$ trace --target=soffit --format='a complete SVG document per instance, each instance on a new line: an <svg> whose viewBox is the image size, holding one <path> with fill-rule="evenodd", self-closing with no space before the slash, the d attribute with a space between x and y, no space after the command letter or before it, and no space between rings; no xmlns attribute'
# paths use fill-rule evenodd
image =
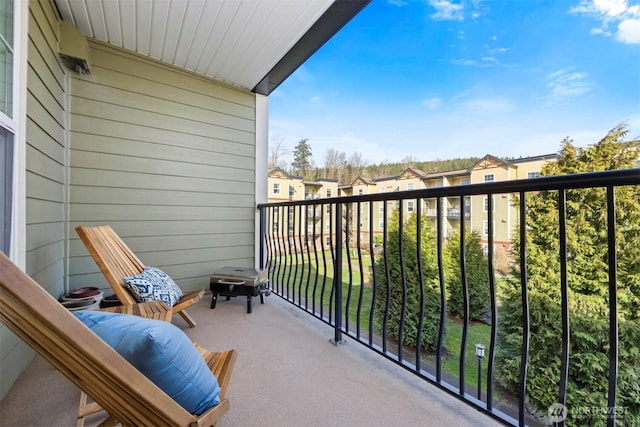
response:
<svg viewBox="0 0 640 427"><path fill-rule="evenodd" d="M271 0L267 1L247 0L54 0L63 20L73 23L84 35L237 86L267 95L338 31L367 4L370 0Z"/></svg>

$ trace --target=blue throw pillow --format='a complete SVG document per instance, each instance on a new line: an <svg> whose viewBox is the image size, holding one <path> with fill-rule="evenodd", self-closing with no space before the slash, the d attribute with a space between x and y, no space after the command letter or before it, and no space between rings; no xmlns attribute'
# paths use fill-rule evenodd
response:
<svg viewBox="0 0 640 427"><path fill-rule="evenodd" d="M76 311L75 316L167 394L190 413L199 415L209 408L219 403L220 388L217 380L187 335L175 325L167 322L130 315L96 311Z"/></svg>
<svg viewBox="0 0 640 427"><path fill-rule="evenodd" d="M167 306L172 307L183 297L183 292L172 279L172 278L157 267L145 267L144 271L137 275L124 278L124 282L137 302L145 302L157 300L164 302Z"/></svg>

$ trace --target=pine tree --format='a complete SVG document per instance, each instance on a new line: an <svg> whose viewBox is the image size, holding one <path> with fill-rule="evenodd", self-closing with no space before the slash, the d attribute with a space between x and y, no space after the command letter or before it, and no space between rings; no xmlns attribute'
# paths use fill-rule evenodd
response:
<svg viewBox="0 0 640 427"><path fill-rule="evenodd" d="M308 143L308 139L301 139L298 143L293 152L293 159L292 166L294 173L304 176L305 178L310 171L311 167L311 163L312 153L310 144Z"/></svg>
<svg viewBox="0 0 640 427"><path fill-rule="evenodd" d="M570 416L566 425L583 425L604 422L598 414L581 414L582 418L571 418L571 407L607 408L607 404L609 329L607 222L606 196L604 188L589 188L566 191L567 282L569 290L570 354L567 402ZM528 397L531 407L544 411L557 400L560 374L561 324L560 273L558 217L558 191L546 191L527 195L527 264L530 318L529 366L527 380ZM617 421L619 425L640 425L640 325L639 321L640 287L640 188L636 186L616 188L616 234L618 266L617 277L619 320L619 353L618 402L628 410L623 419ZM569 138L563 141L559 158L541 171L543 176L573 174L635 167L640 154L638 140L623 142L628 131L623 123L613 129L598 143L583 149L574 146ZM519 270L515 272L505 289L499 313L499 345L496 377L501 386L517 393L522 337L522 308ZM517 238L512 247L519 248Z"/></svg>

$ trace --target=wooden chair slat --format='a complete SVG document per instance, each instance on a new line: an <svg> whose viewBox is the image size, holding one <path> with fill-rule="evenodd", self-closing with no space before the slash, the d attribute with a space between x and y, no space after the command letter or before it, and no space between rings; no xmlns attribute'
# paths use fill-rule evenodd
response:
<svg viewBox="0 0 640 427"><path fill-rule="evenodd" d="M115 293L123 304L136 304L135 300L125 285L124 278L139 274L144 270L145 266L126 244L108 224L94 227L82 226L75 227L77 233ZM177 304L172 308L172 312L180 314L190 327L195 327L197 323L183 310L202 299L205 293L203 289L195 292L186 292Z"/></svg>
<svg viewBox="0 0 640 427"><path fill-rule="evenodd" d="M0 320L13 332L89 396L113 418L123 425L173 425L178 426L211 425L229 409L229 401L223 397L220 403L199 416L190 414L90 330L41 287L0 252ZM226 360L214 370L225 396L237 356L236 350L218 353L208 351L195 344L199 352L214 360ZM91 405L87 409L94 410L95 406Z"/></svg>

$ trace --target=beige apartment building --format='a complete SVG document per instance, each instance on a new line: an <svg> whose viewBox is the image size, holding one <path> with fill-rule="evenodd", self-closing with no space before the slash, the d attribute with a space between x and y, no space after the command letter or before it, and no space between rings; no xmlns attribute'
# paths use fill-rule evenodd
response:
<svg viewBox="0 0 640 427"><path fill-rule="evenodd" d="M538 178L545 163L556 160L556 153L506 161L491 155L486 155L469 168L428 174L409 166L400 175L375 179L359 176L350 184L339 186L336 180L324 179L313 181L304 181L302 177L290 175L278 167L268 172L269 202L295 201L342 196L353 196L503 181ZM443 235L448 237L461 230L461 220L470 229L479 233L484 250L488 252L489 230L488 200L486 196L470 196L462 202L459 197L450 197L443 200L441 213L437 212L436 199L422 199L421 212L431 220L435 229L439 214L442 218ZM281 229L282 219L273 217L270 222L281 235L288 235L291 242L298 238L298 234L302 232L304 242L310 242L313 236L326 247L331 245L336 233L331 227L333 223L334 205L328 204L316 208L316 213L310 207L294 216L294 207L289 207L289 212L279 212L273 216L285 215L289 218L286 229ZM496 268L501 269L507 261L508 250L514 231L518 225L518 217L513 194L495 194L492 201L493 219L493 237ZM385 207L383 202L364 202L347 206L350 227L349 240L353 246L359 241L362 247L369 247L370 237L381 236L383 231ZM395 210L402 208L406 217L416 212L417 200L408 199L400 202L396 200L387 202L387 217ZM359 220L359 236L354 234Z"/></svg>

